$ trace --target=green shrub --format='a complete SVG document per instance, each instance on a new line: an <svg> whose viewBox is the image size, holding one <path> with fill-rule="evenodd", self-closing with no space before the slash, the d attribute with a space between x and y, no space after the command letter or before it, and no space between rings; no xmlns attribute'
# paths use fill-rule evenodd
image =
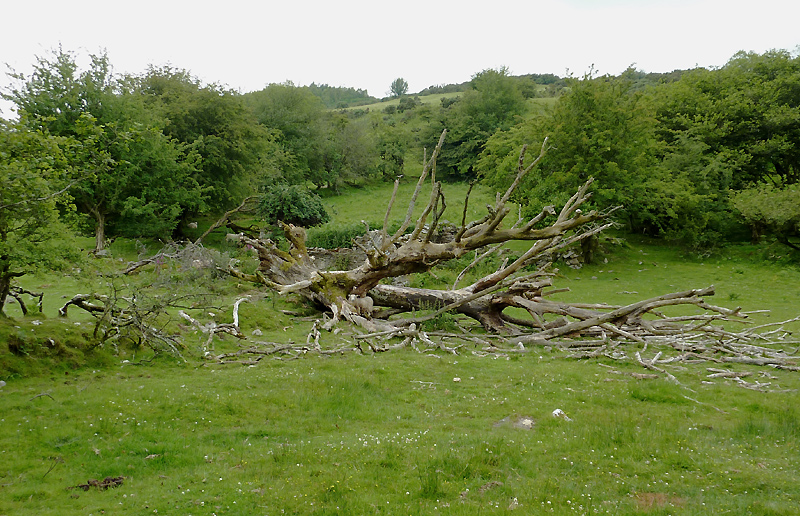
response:
<svg viewBox="0 0 800 516"><path fill-rule="evenodd" d="M258 214L266 221L273 224L280 220L284 222L306 227L319 225L329 221L330 217L318 196L301 185L286 185L278 184L265 187L262 198L258 207Z"/></svg>

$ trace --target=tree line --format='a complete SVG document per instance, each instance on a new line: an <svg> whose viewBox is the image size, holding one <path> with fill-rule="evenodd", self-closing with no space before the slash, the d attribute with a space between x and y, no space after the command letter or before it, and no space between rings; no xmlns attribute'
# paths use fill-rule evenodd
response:
<svg viewBox="0 0 800 516"><path fill-rule="evenodd" d="M435 114L429 124L429 139L446 127L450 132L439 161L440 172L460 180L479 178L494 189L505 190L513 179L521 146L527 143L540 142L547 136L553 147L515 197L531 214L545 205L562 203L591 176L596 179L591 206L603 210L618 206L617 221L628 231L679 240L701 248L749 237L756 243L765 233L798 250L800 218L800 57L779 49L762 54L739 52L719 69L696 69L663 74L646 74L630 69L618 76L588 74L581 78L568 78L566 88L551 110L532 112L515 79L505 69L484 71L474 76L469 90Z"/></svg>
<svg viewBox="0 0 800 516"><path fill-rule="evenodd" d="M342 91L323 85L272 84L259 91L242 94L216 84L204 84L184 69L150 66L142 75L116 75L106 54L93 55L85 71L78 68L75 54L59 49L37 60L30 75L11 73L15 83L1 94L17 106L18 120L2 120L0 130L0 308L15 277L36 266L52 265L68 254L67 247L52 245L70 229L95 234L96 250L101 251L108 236L179 238L185 224L206 213L221 213L256 192L264 220L293 220L311 226L328 218L313 190L336 191L344 185L394 178L403 173L407 159L421 154L446 128L449 132L438 159L439 175L455 181L482 180L491 187L505 190L513 178L521 145L549 138L552 149L514 195L527 213L539 212L543 205L561 202L591 176L596 178L591 206L602 210L618 206L618 222L630 231L683 240L700 247L747 234L756 240L769 233L793 248L800 230L799 152L800 128L800 59L785 51L737 54L719 69L698 69L651 75L631 69L618 76L587 76L563 79L549 75L512 76L506 68L483 70L438 104L424 104L409 95L403 79L393 84L402 104L390 110L329 110L331 104L368 98L364 90ZM544 108L535 98L559 95L552 107Z"/></svg>
<svg viewBox="0 0 800 516"><path fill-rule="evenodd" d="M362 182L379 175L386 157L396 147L382 119L363 119L327 109L318 92L330 92L326 86L299 88L290 83L272 85L244 95L215 84L204 84L185 70L168 67L150 67L140 75L116 75L107 54L91 55L87 69L79 69L74 53L58 49L43 57L38 57L29 76L11 72L12 83L1 95L16 105L18 120L0 120L0 308L9 294L13 279L37 267L53 266L69 251L62 238L71 230L95 234L95 252L102 252L108 237L179 238L186 224L205 214L220 213L240 203L243 198L257 193L261 217L271 222L281 218L314 225L326 220L325 209L310 188L337 190L344 184ZM354 90L350 97L363 97L365 92ZM299 208L301 218L291 219ZM381 146L392 147L383 153Z"/></svg>

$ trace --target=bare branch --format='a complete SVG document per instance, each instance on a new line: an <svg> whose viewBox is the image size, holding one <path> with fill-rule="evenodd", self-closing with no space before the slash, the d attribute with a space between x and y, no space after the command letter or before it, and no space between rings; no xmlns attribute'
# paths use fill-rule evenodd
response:
<svg viewBox="0 0 800 516"><path fill-rule="evenodd" d="M213 224L199 237L195 240L194 244L199 245L205 237L215 230L227 224L227 223L234 214L249 211L253 209L252 202L259 198L257 196L248 196L235 208L228 211L218 220Z"/></svg>
<svg viewBox="0 0 800 516"><path fill-rule="evenodd" d="M397 193L399 188L400 180L403 176L401 175L395 180L392 195L388 205L386 211L381 232L381 243L386 242L388 235L388 224L391 211L395 202Z"/></svg>
<svg viewBox="0 0 800 516"><path fill-rule="evenodd" d="M426 161L414 192L412 196L404 222L390 240L384 242L381 247L381 251L386 251L392 243L396 242L405 232L408 228L411 222L416 201L428 174L432 169L444 143L447 131L444 130L435 149L434 150L430 159Z"/></svg>

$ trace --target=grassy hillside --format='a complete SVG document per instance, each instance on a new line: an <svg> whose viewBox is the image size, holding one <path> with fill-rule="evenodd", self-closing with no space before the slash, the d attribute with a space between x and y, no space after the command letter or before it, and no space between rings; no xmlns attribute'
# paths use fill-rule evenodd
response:
<svg viewBox="0 0 800 516"><path fill-rule="evenodd" d="M400 102L400 98L395 98L384 100L370 104L337 109L337 110L352 111L364 110L375 111L382 111L391 106L397 107ZM541 98L533 98L527 99L531 114L541 113L546 107L552 107L557 101L557 97L543 97ZM461 93L444 93L440 94L434 94L418 96L410 95L418 100L423 105L430 105L435 107L441 104L442 99L458 97Z"/></svg>

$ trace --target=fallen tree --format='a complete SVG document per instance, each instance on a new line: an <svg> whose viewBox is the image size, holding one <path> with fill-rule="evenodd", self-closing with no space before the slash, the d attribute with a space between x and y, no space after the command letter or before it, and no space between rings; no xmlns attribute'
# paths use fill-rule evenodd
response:
<svg viewBox="0 0 800 516"><path fill-rule="evenodd" d="M538 155L526 165L527 145L521 150L514 180L504 193L498 193L483 219L466 222L469 189L460 225L445 237L438 232L446 204L441 183L436 180L436 160L446 136L444 132L422 171L400 227L390 235L388 228L399 184L398 178L384 216L383 228L369 233L363 243L356 242L365 256L362 264L348 270L326 270L318 266L312 250L307 249L305 229L287 224L280 224L290 245L288 252L280 249L274 241L238 234L237 239L257 252L259 268L251 275L229 265L227 273L237 278L266 286L280 294L297 293L331 315L321 327L330 331L342 318L375 335L408 335L408 329L445 312L460 313L479 322L486 332L509 335L512 345L543 344L567 337L613 337L641 343L647 338L702 333L713 338L726 338L734 335L713 325L721 321L742 320L748 316L739 309L728 309L710 304L704 299L714 294L713 287L676 292L624 306L569 304L550 301L546 297L561 290L551 288L554 275L547 260L566 247L591 238L612 225L609 216L613 211L581 210L590 198L591 178L559 209L548 205L530 219L519 218L511 225L506 219L513 211L509 201L522 181L547 153L548 145L546 138ZM387 284L384 279L428 271L439 264L475 252L478 256L467 269L514 240L531 242L529 249L516 259L466 286L457 288L466 268L451 289L429 289ZM694 305L703 311L698 315L667 318L660 310L670 305ZM430 183L427 203L414 222L416 204L426 183ZM510 308L522 309L529 317L508 314ZM433 312L419 317L425 309Z"/></svg>
<svg viewBox="0 0 800 516"><path fill-rule="evenodd" d="M362 351L365 342L374 353L408 345L455 352L458 347L448 346L443 339L470 341L482 344L485 352L518 352L533 344L568 348L576 346L575 357L609 355L623 342L666 344L683 351L682 360L696 359L793 367L795 357L756 343L773 343L775 331L765 334L724 330L720 322L746 322L747 316L740 308L730 309L710 304L705 298L714 295L714 287L674 292L623 306L555 302L547 299L551 294L565 290L552 288L555 274L547 260L568 246L585 241L612 225L609 215L614 211L581 210L590 198L591 178L558 210L550 205L529 220L518 219L511 225L506 219L513 212L509 201L527 174L538 164L548 150L545 139L538 155L526 166L527 145L520 152L515 178L480 220L466 222L469 191L466 196L461 224L446 237L438 232L446 204L441 183L436 180L436 160L447 133L443 133L430 158L426 160L400 228L391 235L387 228L396 197L399 179L385 213L382 229L368 233L363 242L355 242L364 254L363 263L348 270L322 269L306 245L304 228L281 224L290 248L285 252L270 240L239 235L235 238L257 251L259 268L251 275L229 265L227 272L234 277L266 286L280 294L296 293L330 314L326 322L314 326L316 346L295 346L273 345L259 355L319 349L319 329L331 330L342 318L362 329L354 337L355 347L337 347L337 351L348 349ZM451 289L429 289L387 284L384 279L428 271L439 264L475 252L477 256L467 269L514 240L531 241L529 249L511 263L505 262L496 271L458 288L466 268ZM473 332L434 335L421 330L421 324L446 312L458 313L477 321L485 331L478 335ZM690 305L699 308L699 314L669 317L663 313L665 306ZM427 203L413 224L415 207L426 183L430 183ZM638 364L658 372L658 356L648 361L637 355ZM724 359L713 358L712 354L726 354ZM492 334L504 337L489 342ZM521 309L511 316L509 308ZM388 343L395 336L402 341Z"/></svg>
<svg viewBox="0 0 800 516"><path fill-rule="evenodd" d="M594 235L611 225L608 214L592 210L585 213L580 209L590 197L591 180L587 181L558 212L550 205L528 220L519 219L512 225L503 225L512 210L509 201L523 179L539 162L546 153L547 141L543 143L539 154L528 166L523 165L527 147L521 150L516 178L504 194L498 195L494 204L487 206L487 214L480 220L466 222L468 192L461 224L450 238L442 241L436 237L446 205L441 183L436 180L436 160L445 138L444 132L438 144L425 163L400 228L391 235L387 230L399 183L398 179L386 211L382 228L372 233L366 245L360 244L366 258L362 264L349 270L321 270L306 246L305 229L287 224L281 224L291 249L283 251L271 240L238 235L240 242L256 249L259 261L258 270L251 275L229 266L228 273L239 279L265 285L281 294L296 293L333 314L324 328L330 329L342 318L370 331L384 331L403 328L419 320L411 318L377 319L374 307L387 307L394 310L386 313L410 312L432 307L455 311L476 319L488 330L494 332L514 332L509 323L519 323L502 312L509 307L527 308L528 301L543 295L542 289L550 284L551 273L542 268L534 272L524 270L528 265L564 247ZM513 262L465 287L447 290L415 289L384 284L381 280L427 271L439 264L491 246L498 246L513 240L532 241L530 248ZM414 210L424 186L429 179L430 187L427 203L413 225ZM540 325L535 318L528 324L533 327Z"/></svg>
<svg viewBox="0 0 800 516"><path fill-rule="evenodd" d="M255 250L259 263L254 273L245 273L231 264L217 269L236 278L267 287L280 294L296 294L315 304L324 313L314 321L305 343L262 342L248 338L240 331L238 308L245 298L235 301L233 324L206 324L181 311L180 316L205 335L203 348L207 360L250 364L267 357L296 357L304 353L384 352L404 347L458 353L468 343L480 347L472 353L495 356L526 352L532 344L562 350L577 359L599 357L631 359L621 345L634 342L636 364L674 379L661 365L699 360L797 370L797 351L785 352L782 347L796 343L781 323L739 331L729 330L731 322L746 323L748 315L739 308L729 309L708 303L707 298L714 295L714 287L679 291L620 306L606 304L566 303L549 300L550 295L563 291L552 284L557 272L549 262L568 247L594 237L609 226L612 211L582 210L590 197L591 178L559 210L550 205L530 219L505 220L513 211L510 200L523 179L548 151L546 139L537 157L525 166L526 146L521 151L514 180L507 190L498 196L481 219L467 223L468 191L460 225L445 231L441 223L446 203L441 183L436 180L436 159L446 134L426 161L399 229L392 233L387 231L399 184L398 179L386 210L382 228L355 242L363 258L360 264L344 271L322 266L316 250L306 248L306 230L286 223L281 225L290 247L286 251L267 238L254 238L255 232L239 232L231 238ZM426 271L471 252L476 256L450 288L430 289L388 284L385 280ZM527 250L514 260L504 261L498 269L459 287L467 271L514 240L531 242ZM90 299L78 296L64 306L74 305L112 322L110 336L118 335L119 328L131 324L129 306L118 312L118 303L89 303ZM448 312L468 317L457 332L425 331L425 322ZM126 272L171 257L203 252L199 243L187 245L187 250L163 252L129 266ZM236 351L213 355L213 338L234 334L241 347ZM332 330L344 319L352 332L339 333L332 347L323 348L319 341L324 330ZM675 306L696 307L696 314L669 316L664 309ZM213 228L229 225L233 214L249 210L248 201L225 215ZM429 186L428 200L417 217L414 208L427 182ZM195 257L190 262L214 268L213 260ZM648 346L660 349L652 358L643 358ZM138 333L148 334L148 327Z"/></svg>

